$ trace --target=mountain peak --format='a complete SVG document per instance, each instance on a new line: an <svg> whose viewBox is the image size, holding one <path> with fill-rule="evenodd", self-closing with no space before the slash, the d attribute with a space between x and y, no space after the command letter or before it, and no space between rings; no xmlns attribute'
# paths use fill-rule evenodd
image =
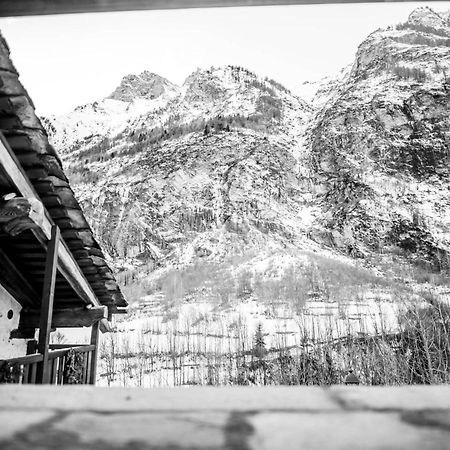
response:
<svg viewBox="0 0 450 450"><path fill-rule="evenodd" d="M291 92L281 84L267 77L261 77L244 67L235 65L224 65L226 66L212 67L205 69L198 69L187 77L183 85L186 89L188 98L194 99L204 98L216 99L227 92L241 92L252 90L260 91L261 94L277 96L283 91L291 96ZM200 91L202 93L199 98Z"/></svg>
<svg viewBox="0 0 450 450"><path fill-rule="evenodd" d="M164 94L167 91L174 91L178 87L159 75L148 71L144 71L138 75L132 74L126 75L122 80L120 84L108 98L116 100L120 100L126 102L130 102L137 98L152 100L157 98Z"/></svg>
<svg viewBox="0 0 450 450"><path fill-rule="evenodd" d="M445 19L441 15L430 8L431 7L425 6L427 7L418 7L412 11L408 18L408 24L417 26L418 25L437 29L441 28L445 28L447 25Z"/></svg>
<svg viewBox="0 0 450 450"><path fill-rule="evenodd" d="M205 69L198 68L186 78L184 85L188 85L198 80L204 80L208 79L223 83L238 83L247 80L251 80L258 79L258 76L253 72L241 66L227 65L216 67L212 66Z"/></svg>

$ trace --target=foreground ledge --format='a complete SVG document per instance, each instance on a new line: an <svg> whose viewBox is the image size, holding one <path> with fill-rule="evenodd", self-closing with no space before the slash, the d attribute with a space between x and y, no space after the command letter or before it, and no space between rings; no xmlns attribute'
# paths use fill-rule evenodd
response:
<svg viewBox="0 0 450 450"><path fill-rule="evenodd" d="M89 386L77 386L65 387L0 385L0 446L1 450L52 449L115 449L120 450L207 449L240 450L340 449L344 450L359 449L447 449L450 441L450 386L390 387L333 387L329 388L301 387L259 387L144 389L99 388Z"/></svg>

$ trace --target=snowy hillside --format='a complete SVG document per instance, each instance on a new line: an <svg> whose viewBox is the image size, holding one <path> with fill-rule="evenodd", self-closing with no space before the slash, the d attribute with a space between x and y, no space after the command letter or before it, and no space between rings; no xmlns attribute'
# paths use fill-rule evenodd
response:
<svg viewBox="0 0 450 450"><path fill-rule="evenodd" d="M338 326L344 329L349 320L361 328L361 317L370 318L381 305L387 311L384 322L395 328L395 310L406 301L424 301L431 290L441 298L448 298L450 235L450 32L448 14L438 14L427 8L419 8L402 24L373 32L359 47L352 67L341 71L336 77L301 85L295 95L275 81L257 75L241 67L231 66L194 71L180 87L151 72L126 76L110 97L80 107L68 115L43 119L52 141L62 156L65 167L91 225L110 257L132 305L133 319L142 324L147 318L163 335L176 325L184 329L190 304L204 315L188 319L204 321L215 336L217 323L231 328L239 315L248 325L250 340L257 323L264 323L273 338L280 335L280 325L295 342L294 330L300 316L309 312L346 319Z"/></svg>

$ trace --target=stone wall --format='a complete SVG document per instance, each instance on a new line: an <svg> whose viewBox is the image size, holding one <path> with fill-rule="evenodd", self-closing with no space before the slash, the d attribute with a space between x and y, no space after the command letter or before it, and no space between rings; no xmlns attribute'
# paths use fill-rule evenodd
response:
<svg viewBox="0 0 450 450"><path fill-rule="evenodd" d="M308 387L254 387L147 389L98 388L90 386L55 387L49 386L6 386L0 386L0 449L5 450L57 450L61 449L80 450L355 450L444 450L450 448L450 386L361 387L335 386L330 388Z"/></svg>

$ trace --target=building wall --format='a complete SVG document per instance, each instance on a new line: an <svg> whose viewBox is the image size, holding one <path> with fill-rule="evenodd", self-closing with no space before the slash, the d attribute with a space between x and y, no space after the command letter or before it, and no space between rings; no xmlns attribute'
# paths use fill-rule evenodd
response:
<svg viewBox="0 0 450 450"><path fill-rule="evenodd" d="M6 290L0 283L0 359L5 359L13 357L22 356L26 355L26 350L27 340L21 339L10 339L10 332L18 327L18 325L20 316L21 306Z"/></svg>

